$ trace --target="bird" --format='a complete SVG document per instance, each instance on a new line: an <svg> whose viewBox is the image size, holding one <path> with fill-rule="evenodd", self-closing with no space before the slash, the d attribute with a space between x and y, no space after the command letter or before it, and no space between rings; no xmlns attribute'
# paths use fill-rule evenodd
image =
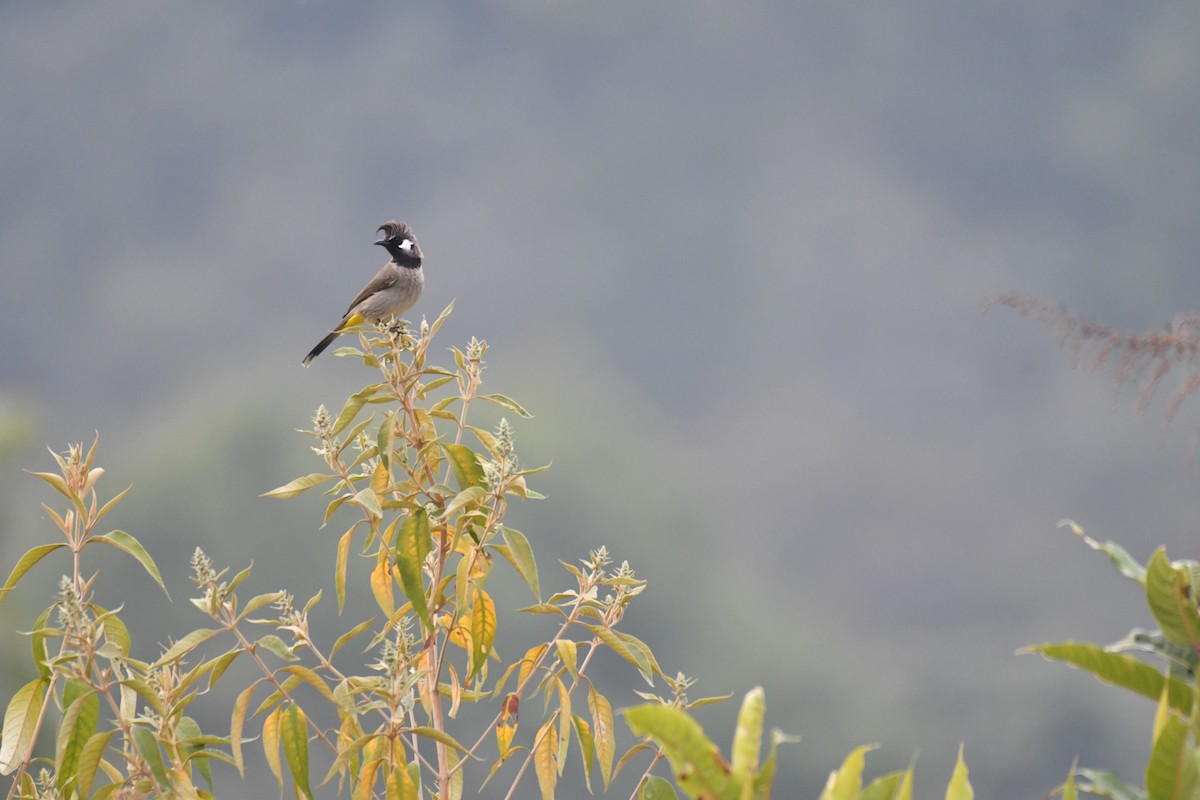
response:
<svg viewBox="0 0 1200 800"><path fill-rule="evenodd" d="M374 322L399 316L415 304L421 295L424 279L422 266L423 256L410 226L402 221L387 221L377 229L384 237L374 243L385 248L392 257L351 303L338 325L309 352L301 364L306 367L320 354L345 330L365 322Z"/></svg>

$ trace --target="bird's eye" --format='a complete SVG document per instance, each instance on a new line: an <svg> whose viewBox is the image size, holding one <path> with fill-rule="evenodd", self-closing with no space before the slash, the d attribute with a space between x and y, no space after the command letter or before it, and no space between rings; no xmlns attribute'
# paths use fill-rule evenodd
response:
<svg viewBox="0 0 1200 800"><path fill-rule="evenodd" d="M399 248L404 251L408 252L412 250L413 244L412 240L406 238L400 243Z"/></svg>

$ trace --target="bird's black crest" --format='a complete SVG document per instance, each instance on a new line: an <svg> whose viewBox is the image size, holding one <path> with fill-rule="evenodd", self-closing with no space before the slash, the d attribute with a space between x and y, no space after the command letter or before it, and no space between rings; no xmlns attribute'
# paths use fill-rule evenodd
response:
<svg viewBox="0 0 1200 800"><path fill-rule="evenodd" d="M388 221L381 225L377 230L383 234L383 241L402 241L405 237L415 242L415 237L411 229L408 224L402 221Z"/></svg>

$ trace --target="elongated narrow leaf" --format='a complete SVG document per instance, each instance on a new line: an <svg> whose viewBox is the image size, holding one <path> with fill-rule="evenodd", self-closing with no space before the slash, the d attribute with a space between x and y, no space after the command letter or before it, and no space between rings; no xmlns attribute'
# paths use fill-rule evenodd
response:
<svg viewBox="0 0 1200 800"><path fill-rule="evenodd" d="M875 779L865 786L859 796L859 800L895 800L897 794L904 777L904 772L893 772Z"/></svg>
<svg viewBox="0 0 1200 800"><path fill-rule="evenodd" d="M382 384L374 384L363 389L351 396L343 407L331 430L331 435L337 435L353 421L363 406L385 388Z"/></svg>
<svg viewBox="0 0 1200 800"><path fill-rule="evenodd" d="M467 506L480 501L487 497L487 493L484 488L476 486L470 486L460 492L448 503L444 512L443 520L450 520Z"/></svg>
<svg viewBox="0 0 1200 800"><path fill-rule="evenodd" d="M284 485L264 493L259 496L284 499L294 497L314 487L322 484L334 478L332 474L312 473L296 479Z"/></svg>
<svg viewBox="0 0 1200 800"><path fill-rule="evenodd" d="M617 632L603 625L597 624L585 624L584 627L590 631L620 656L636 666L648 684L653 685L653 668L644 651L630 646Z"/></svg>
<svg viewBox="0 0 1200 800"><path fill-rule="evenodd" d="M540 586L537 568L533 551L526 537L519 531L506 527L502 527L501 532L507 547L502 552L514 567L529 587L536 600L540 601Z"/></svg>
<svg viewBox="0 0 1200 800"><path fill-rule="evenodd" d="M595 740L588 722L578 715L572 715L572 722L575 728L576 738L580 745L581 757L584 769L585 781L590 794L591 790L591 779L595 758Z"/></svg>
<svg viewBox="0 0 1200 800"><path fill-rule="evenodd" d="M592 720L593 732L602 779L606 792L613 773L613 763L616 745L613 713L611 705L606 697L599 693L589 680L588 685L588 706Z"/></svg>
<svg viewBox="0 0 1200 800"><path fill-rule="evenodd" d="M386 800L419 800L418 787L408 769L406 764L397 764L389 774L386 786Z"/></svg>
<svg viewBox="0 0 1200 800"><path fill-rule="evenodd" d="M537 734L533 754L534 764L542 800L553 800L558 774L558 746L559 740L554 727L555 720L551 718L542 727Z"/></svg>
<svg viewBox="0 0 1200 800"><path fill-rule="evenodd" d="M839 769L831 776L821 796L821 800L857 800L862 790L862 774L865 767L865 754L879 745L865 745L854 749L844 760Z"/></svg>
<svg viewBox="0 0 1200 800"><path fill-rule="evenodd" d="M47 679L39 677L18 690L11 699L5 712L2 735L0 733L0 775L9 775L29 758L34 744L38 718L49 683Z"/></svg>
<svg viewBox="0 0 1200 800"><path fill-rule="evenodd" d="M158 786L165 787L171 786L162 752L154 732L142 725L137 725L132 728L131 734L138 753L149 766Z"/></svg>
<svg viewBox="0 0 1200 800"><path fill-rule="evenodd" d="M354 530L357 526L357 522L340 538L337 550L335 568L335 585L338 602L338 613L341 614L345 603L345 595L346 575L349 556L349 552Z"/></svg>
<svg viewBox="0 0 1200 800"><path fill-rule="evenodd" d="M424 508L418 508L409 515L401 526L396 545L395 553L402 586L406 596L419 616L426 630L432 630L433 625L426 601L422 570L425 559L432 548L428 515Z"/></svg>
<svg viewBox="0 0 1200 800"><path fill-rule="evenodd" d="M448 443L441 445L449 459L451 469L460 488L465 489L473 487L480 488L486 488L486 476L475 452L467 446Z"/></svg>
<svg viewBox="0 0 1200 800"><path fill-rule="evenodd" d="M770 796L777 768L779 744L800 742L800 737L788 735L777 729L771 732L771 742L767 757L763 762L758 774L754 780L754 797L758 800L764 800ZM889 796L886 800L900 800Z"/></svg>
<svg viewBox="0 0 1200 800"><path fill-rule="evenodd" d="M1190 685L1176 679L1166 679L1160 670L1130 655L1108 651L1094 644L1073 642L1043 644L1023 649L1023 653L1039 653L1049 660L1060 661L1091 673L1101 681L1127 689L1152 700L1157 700L1163 692L1164 681L1169 686L1169 702L1172 708L1182 713L1189 713L1192 706L1193 691Z"/></svg>
<svg viewBox="0 0 1200 800"><path fill-rule="evenodd" d="M1116 800L1146 800L1146 795L1142 790L1123 781L1114 773L1110 771L1079 768L1076 773L1081 780L1079 789L1084 792Z"/></svg>
<svg viewBox="0 0 1200 800"><path fill-rule="evenodd" d="M68 683L68 690L64 695L65 711L60 722L56 740L55 756L57 785L60 790L64 788L65 782L77 772L80 756L89 739L95 733L99 717L99 697L84 684L74 680Z"/></svg>
<svg viewBox="0 0 1200 800"><path fill-rule="evenodd" d="M311 800L312 794L309 778L309 753L306 718L299 706L291 703L284 712L281 727L281 737L284 755L292 776L296 793L300 800Z"/></svg>
<svg viewBox="0 0 1200 800"><path fill-rule="evenodd" d="M624 713L628 724L636 735L649 736L661 747L668 757L680 788L691 797L708 796L719 798L736 796L735 785L715 745L704 734L699 724L681 710L655 703L650 703L627 709Z"/></svg>
<svg viewBox="0 0 1200 800"><path fill-rule="evenodd" d="M758 771L761 748L763 719L765 714L765 697L762 687L754 687L745 697L739 713L731 753L731 771L735 779L744 784L750 782Z"/></svg>
<svg viewBox="0 0 1200 800"><path fill-rule="evenodd" d="M1070 520L1063 520L1058 523L1059 527L1068 527L1091 548L1106 555L1117 570L1122 574L1144 585L1146 573L1146 569L1121 546L1111 541L1099 542L1088 537L1081 526Z"/></svg>
<svg viewBox="0 0 1200 800"><path fill-rule="evenodd" d="M215 635L222 632L218 629L197 629L184 636L173 644L152 667L158 668L175 661L188 653Z"/></svg>
<svg viewBox="0 0 1200 800"><path fill-rule="evenodd" d="M92 537L90 541L96 541L111 545L127 553L135 558L162 589L169 600L170 597L156 564L145 549L137 539L124 531L115 530L109 533Z"/></svg>
<svg viewBox="0 0 1200 800"><path fill-rule="evenodd" d="M230 733L230 746L234 764L243 778L245 774L242 750L243 739L242 735L245 723L247 709L249 701L254 690L258 686L257 682L247 687L240 693L235 702L232 714Z"/></svg>
<svg viewBox="0 0 1200 800"><path fill-rule="evenodd" d="M338 638L331 649L329 655L330 659L335 654L347 643L355 637L361 634L370 628L376 618L373 616L356 625Z"/></svg>
<svg viewBox="0 0 1200 800"><path fill-rule="evenodd" d="M64 542L55 544L47 544L36 546L27 551L18 561L10 573L4 584L0 589L0 604L4 600L8 593L13 589L24 574L44 557L54 551L67 546Z"/></svg>
<svg viewBox="0 0 1200 800"><path fill-rule="evenodd" d="M116 732L116 728L104 731L100 731L91 736L80 751L77 767L75 789L77 797L90 797L92 785L96 771L111 738Z"/></svg>
<svg viewBox="0 0 1200 800"><path fill-rule="evenodd" d="M960 745L957 759L946 794L946 800L973 800L974 796L973 788L969 781L968 769L963 756L963 746Z"/></svg>
<svg viewBox="0 0 1200 800"><path fill-rule="evenodd" d="M264 720L262 732L262 743L266 760L279 785L281 792L283 788L283 780L282 763L280 757L280 731L282 720L283 710L282 706L272 711Z"/></svg>
<svg viewBox="0 0 1200 800"><path fill-rule="evenodd" d="M471 612L472 661L470 678L478 674L492 651L497 629L497 617L494 603L488 594L481 588L477 588Z"/></svg>
<svg viewBox="0 0 1200 800"><path fill-rule="evenodd" d="M486 400L515 413L524 418L532 418L532 415L518 403L514 400L502 394L496 393L491 394L480 395L479 399Z"/></svg>
<svg viewBox="0 0 1200 800"><path fill-rule="evenodd" d="M420 726L409 729L411 733L440 742L462 753L467 753L466 748L452 736L444 731L440 731L431 727Z"/></svg>

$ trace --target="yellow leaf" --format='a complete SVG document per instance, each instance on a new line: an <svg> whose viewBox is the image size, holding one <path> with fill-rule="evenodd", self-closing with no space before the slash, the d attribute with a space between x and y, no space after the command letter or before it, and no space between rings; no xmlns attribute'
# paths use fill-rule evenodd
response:
<svg viewBox="0 0 1200 800"><path fill-rule="evenodd" d="M533 754L538 782L543 800L553 800L558 773L558 737L554 729L555 720L553 717L543 725L538 734Z"/></svg>
<svg viewBox="0 0 1200 800"><path fill-rule="evenodd" d="M392 576L385 556L381 550L381 556L371 574L371 587L377 603L383 612L389 616L394 612L394 601Z"/></svg>
<svg viewBox="0 0 1200 800"><path fill-rule="evenodd" d="M505 698L502 705L501 718L496 730L496 734L500 759L504 760L508 756L512 740L519 724L519 696L515 693L509 693Z"/></svg>
<svg viewBox="0 0 1200 800"><path fill-rule="evenodd" d="M548 648L548 644L541 644L529 649L520 662L520 669L518 673L518 690L523 689L532 672Z"/></svg>
<svg viewBox="0 0 1200 800"><path fill-rule="evenodd" d="M963 748L960 744L958 756L946 794L946 800L973 800L974 792L968 778L968 770L963 757Z"/></svg>
<svg viewBox="0 0 1200 800"><path fill-rule="evenodd" d="M476 588L471 618L472 656L471 676L476 675L483 666L492 651L497 627L497 618L494 603L488 594L481 588Z"/></svg>

